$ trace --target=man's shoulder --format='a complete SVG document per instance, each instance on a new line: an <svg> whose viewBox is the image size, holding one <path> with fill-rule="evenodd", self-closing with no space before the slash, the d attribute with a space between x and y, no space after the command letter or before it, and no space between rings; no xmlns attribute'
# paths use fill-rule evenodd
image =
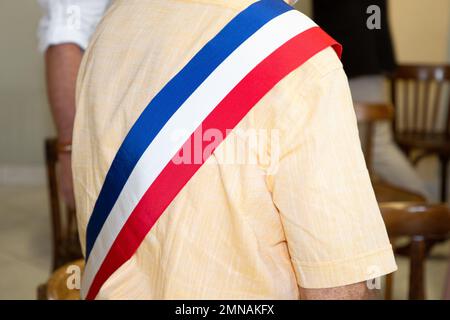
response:
<svg viewBox="0 0 450 320"><path fill-rule="evenodd" d="M331 72L338 70L343 70L343 66L338 56L335 51L332 47L328 47L318 53L312 57L299 68L311 78L321 78L327 75Z"/></svg>
<svg viewBox="0 0 450 320"><path fill-rule="evenodd" d="M332 47L329 47L316 54L285 78L276 89L277 95L290 97L288 99L294 102L306 96L310 93L325 90L329 81L325 81L325 78L330 74L345 74L341 61ZM338 79L346 79L340 75Z"/></svg>

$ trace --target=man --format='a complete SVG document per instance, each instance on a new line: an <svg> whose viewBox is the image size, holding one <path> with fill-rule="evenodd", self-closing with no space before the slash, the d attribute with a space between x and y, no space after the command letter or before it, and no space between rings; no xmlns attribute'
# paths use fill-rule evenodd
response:
<svg viewBox="0 0 450 320"><path fill-rule="evenodd" d="M362 156L347 80L334 50L329 46L317 51L286 75L257 102L254 97L288 61L296 61L317 43L305 41L291 51L287 50L293 42L288 41L271 54L245 76L234 78L235 72L265 52L265 48L296 32L292 28L310 27L291 39L307 39L329 41L307 18L290 10L281 0L205 0L185 1L163 0L118 0L113 3L100 24L85 55L78 77L77 110L73 141L73 172L80 237L87 259L82 291L84 297L102 299L298 299L368 298L371 294L365 281L395 271L395 262ZM219 126L237 118L243 105L256 102L252 109L231 127L233 133L263 130L278 138L256 146L245 143L239 134L228 136L208 153L209 142L220 139L214 126L200 136L200 163L188 162L197 154L196 130L177 155L169 162L163 162L162 156L177 151L179 129L184 137L197 127L193 120L200 116L198 107L206 104L223 90L227 81L234 81L243 88L240 95L233 89L202 122ZM183 94L186 102L168 120L163 117ZM233 160L241 150L254 156L255 162ZM247 32L249 38L218 59ZM210 115L219 110L224 113L218 118ZM142 149L141 142L151 139L150 144ZM265 162L266 158L275 159L275 165ZM228 102L227 108L220 109L224 100ZM275 59L281 51L283 59ZM177 90L170 90L175 82ZM161 132L168 132L164 140Z"/></svg>
<svg viewBox="0 0 450 320"><path fill-rule="evenodd" d="M323 0L313 0L314 19L327 31L344 46L345 52L343 59L343 65L348 76L351 90L354 101L360 101L378 103L384 103L389 101L385 76L394 70L396 65L395 56L391 37L388 16L388 8L386 0L362 0L358 1L350 0L335 1ZM391 183L416 192L430 199L431 197L423 181L408 159L395 143L393 137L391 123L385 122L377 125L375 131L373 149L373 164L374 170L382 179ZM367 22L370 16L366 10L375 4L379 8L380 29L369 29Z"/></svg>
<svg viewBox="0 0 450 320"><path fill-rule="evenodd" d="M86 48L91 36L109 4L110 0L38 0L45 14L40 22L38 33L39 39L39 48L41 52L45 52L48 97L57 132L60 152L59 156L61 167L60 175L61 179L61 190L65 201L70 208L74 208L74 203L70 149L75 111L75 89L76 79L83 52Z"/></svg>

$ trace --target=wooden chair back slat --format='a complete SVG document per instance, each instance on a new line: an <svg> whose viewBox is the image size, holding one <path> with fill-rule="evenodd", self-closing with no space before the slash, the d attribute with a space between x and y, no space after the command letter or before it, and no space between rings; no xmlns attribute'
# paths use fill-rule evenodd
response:
<svg viewBox="0 0 450 320"><path fill-rule="evenodd" d="M446 65L401 65L397 69L390 77L391 83L391 95L392 101L396 109L396 116L394 120L394 132L422 133L437 133L443 130L449 134L449 114L447 111L449 107L449 99L444 93L443 86L450 84L450 66ZM441 107L445 107L446 119L444 128L439 128L438 115Z"/></svg>
<svg viewBox="0 0 450 320"><path fill-rule="evenodd" d="M358 123L366 126L367 131L362 142L362 148L364 152L365 161L370 174L372 174L372 151L373 141L374 127L375 123L379 121L390 121L393 117L393 108L390 104L375 103L355 102L354 107Z"/></svg>
<svg viewBox="0 0 450 320"><path fill-rule="evenodd" d="M432 111L433 115L431 123L437 123L439 110L441 103L441 101L440 97L442 96L443 84L442 82L438 82L435 86L436 86L436 91L432 104ZM433 133L437 133L437 128L435 128L431 127L431 132ZM444 131L448 131L447 129Z"/></svg>
<svg viewBox="0 0 450 320"><path fill-rule="evenodd" d="M423 108L422 113L422 122L420 126L424 131L428 131L430 120L429 116L433 111L433 104L430 104L430 107L426 108ZM427 80L424 84L424 91L422 103L421 105L425 106L429 104L430 93L431 87L431 82ZM433 123L433 122L434 121L430 122Z"/></svg>

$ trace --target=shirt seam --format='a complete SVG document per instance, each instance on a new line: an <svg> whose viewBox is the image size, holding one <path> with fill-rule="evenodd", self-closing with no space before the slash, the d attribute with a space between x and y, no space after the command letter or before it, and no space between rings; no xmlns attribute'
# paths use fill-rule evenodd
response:
<svg viewBox="0 0 450 320"><path fill-rule="evenodd" d="M304 268L310 268L325 267L334 265L343 264L350 261L363 260L363 259L371 256L378 255L387 251L392 251L392 245L389 244L389 245L379 249L373 250L367 253L362 254L347 258L338 259L330 261L324 262L304 262L300 261L294 257L291 258L295 261L295 263Z"/></svg>

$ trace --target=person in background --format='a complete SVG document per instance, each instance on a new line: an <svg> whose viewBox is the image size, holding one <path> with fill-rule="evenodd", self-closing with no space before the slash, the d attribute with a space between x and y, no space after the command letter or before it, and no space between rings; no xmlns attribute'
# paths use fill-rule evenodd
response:
<svg viewBox="0 0 450 320"><path fill-rule="evenodd" d="M349 80L353 100L365 102L382 103L389 101L386 83L386 74L394 70L396 66L395 56L390 31L388 16L388 8L386 0L342 0L338 1L320 0L313 0L313 13L315 21L325 29L332 36L344 46L342 61ZM387 182L419 193L430 199L430 195L418 173L404 154L394 142L391 124L388 122L376 124L373 144L372 157L372 162L375 173ZM381 29L372 29L367 26L367 21L370 16L366 10L373 5L380 7Z"/></svg>
<svg viewBox="0 0 450 320"><path fill-rule="evenodd" d="M98 23L109 5L110 0L38 0L44 14L38 27L39 49L45 56L46 77L48 98L57 133L60 165L61 190L66 203L70 208L74 209L73 182L71 168L71 147L72 135L75 112L75 92L77 76L83 54Z"/></svg>

